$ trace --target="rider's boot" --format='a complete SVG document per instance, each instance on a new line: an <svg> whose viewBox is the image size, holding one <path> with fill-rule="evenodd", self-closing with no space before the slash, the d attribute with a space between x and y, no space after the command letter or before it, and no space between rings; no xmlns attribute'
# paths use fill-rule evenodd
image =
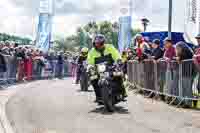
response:
<svg viewBox="0 0 200 133"><path fill-rule="evenodd" d="M100 88L98 84L98 80L93 80L95 81L91 81L92 86L93 86L96 98L95 102L98 103L100 101L102 101L101 92Z"/></svg>

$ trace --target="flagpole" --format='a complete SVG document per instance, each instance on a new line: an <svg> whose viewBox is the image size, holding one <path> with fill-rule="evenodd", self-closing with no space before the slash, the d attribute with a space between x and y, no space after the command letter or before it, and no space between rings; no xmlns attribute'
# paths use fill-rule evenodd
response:
<svg viewBox="0 0 200 133"><path fill-rule="evenodd" d="M173 5L172 0L169 0L169 8L168 21L168 38L171 39L172 39L172 34L171 36L172 28L172 10L173 6L172 8Z"/></svg>

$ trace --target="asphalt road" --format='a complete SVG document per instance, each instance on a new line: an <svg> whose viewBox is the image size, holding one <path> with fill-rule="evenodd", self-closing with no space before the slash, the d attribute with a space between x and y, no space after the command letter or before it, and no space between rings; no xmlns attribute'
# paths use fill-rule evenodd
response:
<svg viewBox="0 0 200 133"><path fill-rule="evenodd" d="M171 107L161 102L153 101L149 99L144 99L142 96L130 94L128 99L128 103L119 104L116 108L116 112L111 114L105 112L103 108L93 103L94 99L94 95L93 92L80 92L78 86L72 84L72 79L67 79L63 80L39 81L26 84L26 87L21 88L9 101L6 107L6 113L8 118L16 133L200 133L200 113L197 111L178 109ZM17 87L22 87L22 84Z"/></svg>

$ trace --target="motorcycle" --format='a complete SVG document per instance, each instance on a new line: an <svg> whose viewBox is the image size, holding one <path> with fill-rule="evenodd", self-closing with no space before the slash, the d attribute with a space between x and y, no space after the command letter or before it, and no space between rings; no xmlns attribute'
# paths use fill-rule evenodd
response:
<svg viewBox="0 0 200 133"><path fill-rule="evenodd" d="M81 91L88 91L89 85L89 79L87 69L87 63L85 60L82 65L79 66L80 68L81 73L80 78L80 85Z"/></svg>
<svg viewBox="0 0 200 133"><path fill-rule="evenodd" d="M120 84L116 82L117 80L115 79L122 79L124 74L123 75L123 71L120 66L120 65L117 64L110 66L105 63L101 63L101 64L96 65L97 73L94 72L94 68L93 71L91 73L90 80L93 80L98 79L98 83L101 89L102 98L102 102L107 111L112 112L114 111L114 106L120 102L123 101L123 98L121 90L122 90L119 85Z"/></svg>

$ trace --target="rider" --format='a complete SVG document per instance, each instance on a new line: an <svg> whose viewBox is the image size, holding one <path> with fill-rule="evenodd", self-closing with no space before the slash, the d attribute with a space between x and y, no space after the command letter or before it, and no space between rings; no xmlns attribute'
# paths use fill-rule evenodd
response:
<svg viewBox="0 0 200 133"><path fill-rule="evenodd" d="M76 80L76 84L78 84L80 80L81 70L81 65L84 63L82 62L87 60L88 52L88 48L87 47L83 47L81 50L79 57L77 58L77 62L78 68L77 66Z"/></svg>
<svg viewBox="0 0 200 133"><path fill-rule="evenodd" d="M119 61L117 60L121 60L121 56L117 49L112 45L110 44L105 44L105 37L104 35L98 34L94 39L93 44L93 48L89 52L87 60L89 65L94 66L99 63L106 61L113 64L113 63ZM94 102L98 102L101 101L101 95L100 88L98 84L98 79L96 80L91 81L91 83L94 89L96 97L96 101ZM119 81L121 82L116 82L119 83L122 89L121 91L122 91L123 98L127 97L126 90L125 92L125 87L123 85L123 80Z"/></svg>

